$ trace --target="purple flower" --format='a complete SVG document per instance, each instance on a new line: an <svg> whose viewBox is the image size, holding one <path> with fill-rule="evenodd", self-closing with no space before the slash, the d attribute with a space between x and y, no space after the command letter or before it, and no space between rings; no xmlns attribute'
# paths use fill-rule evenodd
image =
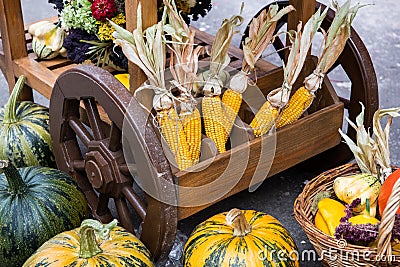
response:
<svg viewBox="0 0 400 267"><path fill-rule="evenodd" d="M67 58L71 60L75 63L81 63L88 59L90 58L87 54L87 53L92 45L81 41L82 40L98 40L98 39L95 34L90 34L85 31L81 29L71 29L69 34L64 40L63 47L65 47L67 51Z"/></svg>
<svg viewBox="0 0 400 267"><path fill-rule="evenodd" d="M54 8L58 10L58 12L61 12L63 10L64 6L64 0L48 0L48 3L56 5L55 6Z"/></svg>

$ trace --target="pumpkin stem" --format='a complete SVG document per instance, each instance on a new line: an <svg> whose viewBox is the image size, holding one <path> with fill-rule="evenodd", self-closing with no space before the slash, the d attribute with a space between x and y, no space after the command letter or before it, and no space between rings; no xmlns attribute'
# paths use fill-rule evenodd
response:
<svg viewBox="0 0 400 267"><path fill-rule="evenodd" d="M100 239L105 240L110 239L110 231L117 225L118 221L115 219L108 224L103 224L99 221L90 219L87 219L82 222L80 230L80 234L81 238L80 243L79 258L87 259L92 257L102 252L102 250L99 245L97 241L95 232Z"/></svg>
<svg viewBox="0 0 400 267"><path fill-rule="evenodd" d="M17 168L10 162L6 160L0 160L0 169L2 169L7 180L8 185L9 187L9 191L12 195L16 195L20 194L24 192L26 188L26 185L21 176Z"/></svg>
<svg viewBox="0 0 400 267"><path fill-rule="evenodd" d="M231 210L230 210L226 216L226 221L228 225L232 225L234 230L233 235L233 236L237 236L242 237L246 235L251 232L251 226L247 221L244 214L240 209L235 208Z"/></svg>
<svg viewBox="0 0 400 267"><path fill-rule="evenodd" d="M13 89L9 99L4 108L4 113L3 124L9 124L16 123L18 120L16 114L16 107L19 95L24 87L25 81L25 76L21 75L18 79Z"/></svg>

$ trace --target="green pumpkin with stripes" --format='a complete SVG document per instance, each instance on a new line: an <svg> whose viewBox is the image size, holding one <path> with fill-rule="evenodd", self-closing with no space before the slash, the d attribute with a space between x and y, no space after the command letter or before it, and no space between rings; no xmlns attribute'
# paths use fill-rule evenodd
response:
<svg viewBox="0 0 400 267"><path fill-rule="evenodd" d="M297 246L289 233L281 224L278 220L271 216L264 213L251 210L246 210L232 209L231 211L216 215L198 225L189 238L184 249L184 267L294 267L299 267Z"/></svg>
<svg viewBox="0 0 400 267"><path fill-rule="evenodd" d="M103 224L95 220L88 219L82 222L81 227L73 230L64 232L54 237L45 243L24 263L23 267L62 267L66 266L81 267L155 267L151 255L149 251L139 239L123 228L117 226L117 221L114 220L108 224Z"/></svg>
<svg viewBox="0 0 400 267"><path fill-rule="evenodd" d="M25 76L20 76L6 105L0 111L0 159L7 159L18 167L36 166L55 167L56 166L49 129L49 113L47 108L30 101L24 101L18 102L17 100L24 86Z"/></svg>
<svg viewBox="0 0 400 267"><path fill-rule="evenodd" d="M35 166L16 169L10 162L4 160L0 160L0 169L4 170L0 177L0 266L15 267L20 267L25 261L31 255L45 242L57 234L78 227L84 219L88 218L89 214L88 206L85 197L71 177L64 172L46 167Z"/></svg>

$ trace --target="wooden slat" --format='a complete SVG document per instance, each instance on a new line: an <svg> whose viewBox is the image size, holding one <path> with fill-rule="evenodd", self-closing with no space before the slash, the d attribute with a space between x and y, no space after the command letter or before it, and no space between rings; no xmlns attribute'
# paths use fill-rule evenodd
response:
<svg viewBox="0 0 400 267"><path fill-rule="evenodd" d="M47 98L50 99L52 89L58 76L53 72L35 60L29 57L23 57L25 58L18 59L14 61L14 71L16 76L23 75L27 76L27 84L36 90L41 94Z"/></svg>
<svg viewBox="0 0 400 267"><path fill-rule="evenodd" d="M62 73L67 70L72 68L76 66L78 66L78 64L68 64L70 65L63 66L59 68L57 68L51 71L58 77L61 73Z"/></svg>
<svg viewBox="0 0 400 267"><path fill-rule="evenodd" d="M57 57L50 60L44 60L40 61L40 65L41 64L47 68L52 69L53 69L65 66L73 63L72 61L67 59L60 56Z"/></svg>

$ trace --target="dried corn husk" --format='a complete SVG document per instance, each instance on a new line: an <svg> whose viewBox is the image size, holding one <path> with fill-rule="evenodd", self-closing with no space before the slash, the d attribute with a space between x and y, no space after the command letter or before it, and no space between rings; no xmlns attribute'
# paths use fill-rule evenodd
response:
<svg viewBox="0 0 400 267"><path fill-rule="evenodd" d="M274 89L268 94L267 98L271 105L276 108L283 108L287 103L289 99L291 90L293 85L301 71L303 67L306 57L311 46L312 40L315 34L319 28L321 24L327 13L327 8L322 13L319 8L316 13L310 18L304 26L303 32L302 30L301 32L302 26L301 22L299 23L286 64L283 64L284 76L284 80L281 88Z"/></svg>
<svg viewBox="0 0 400 267"><path fill-rule="evenodd" d="M283 16L290 12L295 10L293 6L290 5L278 11L279 5L275 4L271 5L268 11L264 10L255 18L253 18L249 28L249 36L245 40L243 44L244 59L242 67L242 71L246 73L251 71L255 66L255 64L269 44L273 38L277 23Z"/></svg>
<svg viewBox="0 0 400 267"><path fill-rule="evenodd" d="M373 132L376 145L376 154L375 159L377 163L381 168L382 178L384 180L390 175L392 171L390 157L389 137L392 120L393 117L400 117L400 108L393 108L391 109L385 109L379 110L374 114L373 123ZM388 121L384 129L382 129L380 122L381 118L386 117L384 116L389 116Z"/></svg>
<svg viewBox="0 0 400 267"><path fill-rule="evenodd" d="M351 0L349 0L340 7L336 1L333 2L337 12L327 33L325 34L323 44L323 50L317 64L315 71L307 77L304 82L306 89L312 93L313 93L321 87L324 77L327 72L334 64L342 52L350 36L351 28L351 24L358 10L362 6L358 4L350 8Z"/></svg>
<svg viewBox="0 0 400 267"><path fill-rule="evenodd" d="M126 58L141 68L148 78L150 83L142 86L135 91L135 95L142 90L147 89L153 90L155 94L153 98L153 106L157 113L157 119L162 133L164 137L175 157L176 162L179 169L186 169L194 164L189 153L188 147L189 147L181 119L178 116L175 102L185 102L179 98L173 95L170 89L166 87L165 80L166 46L165 32L170 32L174 28L170 25L166 25L167 9L165 6L161 21L143 31L142 26L142 20L141 5L139 2L137 13L137 27L132 33L111 22L116 30L113 34L115 44L121 46ZM172 84L182 88L176 81Z"/></svg>
<svg viewBox="0 0 400 267"><path fill-rule="evenodd" d="M375 112L373 122L373 129L374 137L372 138L364 126L364 115L365 107L361 102L362 109L361 113L356 118L356 125L347 118L346 118L350 126L355 129L357 133L356 138L356 143L351 139L339 128L339 132L352 152L362 173L367 173L379 178L383 182L391 174L390 152L389 143L388 141L391 122L393 117L400 117L400 108L384 109L379 109ZM380 121L385 115L390 117L383 131ZM378 174L378 167L381 171Z"/></svg>
<svg viewBox="0 0 400 267"><path fill-rule="evenodd" d="M114 43L122 48L123 52L127 58L141 69L149 79L150 85L155 86L162 90L166 89L164 76L166 57L166 50L165 43L163 39L165 21L166 17L166 13L164 11L163 19L159 22L143 31L141 5L139 2L137 13L137 28L131 33L118 25L110 21L111 25L115 28L116 32L112 33L115 38Z"/></svg>
<svg viewBox="0 0 400 267"><path fill-rule="evenodd" d="M249 29L249 36L245 40L243 44L243 50L244 58L242 66L242 72L237 73L230 81L230 88L242 94L246 90L248 83L248 76L255 67L256 62L261 56L264 51L271 42L275 31L278 20L291 11L295 10L293 6L290 5L282 9L278 12L278 5L270 5L268 12L264 10L255 18L252 19Z"/></svg>
<svg viewBox="0 0 400 267"><path fill-rule="evenodd" d="M196 74L198 70L198 62L199 56L204 52L204 47L196 45L194 41L195 35L195 31L191 30L178 12L174 1L164 0L164 4L167 8L167 12L169 23L167 29L172 39L170 48L171 52L170 65L170 69L175 81L181 85L179 87L186 90L181 90L182 97L192 98L191 93L193 84L197 78Z"/></svg>
<svg viewBox="0 0 400 267"><path fill-rule="evenodd" d="M233 15L229 20L227 19L224 20L215 37L212 47L210 57L210 68L206 75L200 75L199 78L206 82L204 87L203 92L205 96L216 96L221 94L221 90L223 86L223 78L226 74L223 69L230 63L230 58L228 54L228 50L232 40L232 38L235 33L235 28L241 25L243 21L243 17L239 15Z"/></svg>

